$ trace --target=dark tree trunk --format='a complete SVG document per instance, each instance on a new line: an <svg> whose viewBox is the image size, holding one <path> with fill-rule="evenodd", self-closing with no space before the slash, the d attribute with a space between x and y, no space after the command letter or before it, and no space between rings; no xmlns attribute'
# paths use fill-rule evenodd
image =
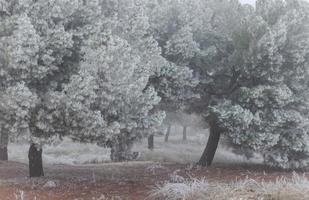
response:
<svg viewBox="0 0 309 200"><path fill-rule="evenodd" d="M8 154L7 147L5 146L0 146L0 161L7 161L8 159Z"/></svg>
<svg viewBox="0 0 309 200"><path fill-rule="evenodd" d="M183 141L186 141L187 139L187 126L184 126L183 129Z"/></svg>
<svg viewBox="0 0 309 200"><path fill-rule="evenodd" d="M121 145L119 144L113 144L111 148L111 152L110 157L113 162L121 162L125 160L124 156L122 155L124 154L121 150Z"/></svg>
<svg viewBox="0 0 309 200"><path fill-rule="evenodd" d="M8 148L7 150L8 142L8 133L4 131L3 130L0 134L0 160L3 161L7 161L8 159Z"/></svg>
<svg viewBox="0 0 309 200"><path fill-rule="evenodd" d="M209 122L210 131L208 141L205 149L198 163L198 165L203 166L201 167L206 167L211 165L214 158L215 153L217 149L221 133L221 130L214 119Z"/></svg>
<svg viewBox="0 0 309 200"><path fill-rule="evenodd" d="M169 137L171 129L171 125L168 125L168 127L167 131L165 135L165 142L168 142Z"/></svg>
<svg viewBox="0 0 309 200"><path fill-rule="evenodd" d="M148 149L153 150L154 148L154 136L152 133L148 138Z"/></svg>
<svg viewBox="0 0 309 200"><path fill-rule="evenodd" d="M30 177L39 177L44 176L43 168L42 157L42 150L41 148L39 149L36 144L32 143L30 146L28 155L29 161L29 173Z"/></svg>
<svg viewBox="0 0 309 200"><path fill-rule="evenodd" d="M116 142L111 146L111 153L110 157L113 162L120 162L132 160L134 159L134 156L132 152L131 151L133 146L133 142L128 140L125 138L118 138Z"/></svg>

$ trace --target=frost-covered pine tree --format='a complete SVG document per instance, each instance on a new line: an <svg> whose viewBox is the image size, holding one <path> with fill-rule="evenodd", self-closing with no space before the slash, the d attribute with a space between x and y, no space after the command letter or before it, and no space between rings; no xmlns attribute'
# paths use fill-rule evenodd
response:
<svg viewBox="0 0 309 200"><path fill-rule="evenodd" d="M3 42L4 37L8 35L9 30L12 26L9 22L10 16L8 12L8 5L6 1L0 1L0 21L0 73L0 86L1 92L0 96L1 100L2 100L4 92L8 86L6 78L7 78L7 76L5 72L5 68L7 68L8 62L7 50ZM8 142L8 133L4 131L3 127L6 121L4 117L1 117L0 122L1 120L0 131L0 160L8 160L8 154L7 150ZM1 116L2 116L6 113L5 109L6 105L0 107Z"/></svg>
<svg viewBox="0 0 309 200"><path fill-rule="evenodd" d="M5 5L2 5L2 10L0 11L4 13L0 16L1 22L0 27L0 53L0 88L2 92L0 95L2 97L0 97L2 100L3 91L5 91L7 87L7 84L4 70L7 66L8 59L5 47L2 41L4 35L5 37L6 30L5 23L4 25L5 17L3 16L6 12L5 11ZM8 140L8 134L4 133L3 128L4 119L3 116L0 120L1 121L0 130L0 160L8 160L8 154L7 150ZM5 112L4 107L0 106L0 110L2 117Z"/></svg>
<svg viewBox="0 0 309 200"><path fill-rule="evenodd" d="M56 135L69 135L76 139L83 141L89 140L112 147L114 160L124 160L134 140L153 128L163 120L165 114L153 110L153 106L157 104L160 100L153 88L147 85L150 76L160 69L162 60L157 44L148 33L148 18L144 15L142 2L132 1L42 1L20 1L8 2L15 26L12 32L4 38L9 58L7 72L12 79L12 87L23 86L33 93L34 100L27 105L31 105L24 120L28 122L25 128L30 131L29 139L32 144L29 153L30 158L34 148L41 149L41 144ZM36 162L30 164L30 171L37 171L33 176L39 176L43 175L41 159L35 158ZM12 111L13 115L19 116L19 111ZM11 93L7 98L14 97ZM20 91L15 88L11 91Z"/></svg>
<svg viewBox="0 0 309 200"><path fill-rule="evenodd" d="M168 116L172 116L178 118L175 115L186 112L189 104L193 99L197 99L199 95L195 93L194 88L198 83L198 79L194 76L193 72L189 67L190 62L189 59L197 53L198 46L193 39L192 28L200 27L201 21L198 15L202 13L200 5L202 5L202 1L177 1L170 0L166 1L154 1L148 2L148 13L150 20L151 33L158 43L162 50L162 55L167 61L155 75L151 77L149 84L155 88L162 100L161 101L158 107L166 111ZM166 142L168 139L169 131L174 120L169 117L163 122L168 126L166 136Z"/></svg>
<svg viewBox="0 0 309 200"><path fill-rule="evenodd" d="M230 64L229 57L233 54L232 33L240 27L241 20L253 9L249 7L244 8L238 1L215 1L211 0L203 1L179 1L171 0L158 2L152 11L152 27L155 37L159 43L163 50L163 56L175 65L166 72L177 71L181 66L181 74L191 80L198 79L197 85L188 85L194 88L194 94L198 94L196 98L188 98L189 94L178 89L178 83L183 86L185 82L181 81L183 76L177 77L175 82L171 79L160 81L160 85L167 92L163 93L167 100L171 100L168 105L172 105L177 102L177 98L170 98L176 96L185 97L186 105L186 110L199 114L204 115L208 112L209 105L221 99L225 96L229 96L230 92L234 86L237 75L235 69ZM210 119L206 118L206 123L211 123ZM165 74L169 77L169 73L163 73L163 78Z"/></svg>
<svg viewBox="0 0 309 200"><path fill-rule="evenodd" d="M227 135L234 144L259 152L263 155L266 164L283 168L303 168L308 166L309 151L308 118L308 100L309 34L309 6L307 2L290 0L284 1L279 0L267 1L259 0L256 5L256 14L245 23L234 39L235 51L232 58L239 74L238 85L230 97L223 99L211 108L210 115L213 120L215 132L218 138L222 132Z"/></svg>
<svg viewBox="0 0 309 200"><path fill-rule="evenodd" d="M148 33L149 30L148 19L144 12L144 5L142 2L130 1L107 1L101 2L102 10L102 14L96 25L98 32L94 32L87 42L83 49L84 56L79 73L71 79L65 90L67 100L66 107L68 115L69 125L74 127L70 135L76 140L94 142L111 148L111 159L114 161L122 161L130 159L133 142L153 131L162 122L165 113L153 108L161 101L153 87L148 86L149 79L154 73L160 69L161 65L164 61L160 55L160 51L155 40Z"/></svg>
<svg viewBox="0 0 309 200"><path fill-rule="evenodd" d="M194 75L199 78L199 84L196 90L200 96L199 100L193 102L192 111L203 113L210 127L210 138L199 164L204 165L210 165L212 161L221 133L225 133L233 144L247 150L257 150L263 153L266 163L286 168L301 167L306 165L307 138L306 123L307 113L306 115L307 62L308 56L307 47L308 22L307 3L302 1L275 1L257 1L256 12L251 6L243 6L237 1L208 1L201 2L171 1L158 3L165 6L153 11L159 13L153 20L153 28L155 36L163 50L164 57L178 65L184 64L193 70ZM267 94L269 96L268 105L266 110L254 108L254 103ZM236 116L248 121L253 127L241 124ZM260 112L260 125L253 124ZM280 116L284 126L274 120ZM246 106L238 100L247 101ZM296 137L291 135L293 131L297 133ZM248 112L256 117L250 118ZM240 108L247 112L240 112ZM188 11L191 7L194 12ZM278 100L280 105L275 104ZM239 115L235 114L239 111Z"/></svg>
<svg viewBox="0 0 309 200"><path fill-rule="evenodd" d="M37 38L31 26L28 18L23 15L20 11L23 7L23 5L15 6L16 10L13 8L16 2L2 1L1 6L2 11L1 22L0 47L1 45L1 61L0 74L1 90L0 94L1 104L0 109L1 115L0 124L0 131L1 139L0 137L1 149L1 159L8 160L7 149L8 142L10 137L16 137L27 132L29 117L29 112L36 100L36 94L30 91L26 83L28 74L26 68L30 66L35 59L34 55L37 48ZM29 34L30 38L25 40L18 30L23 29L23 27L26 34ZM26 54L19 45L22 44L27 46L28 51Z"/></svg>
<svg viewBox="0 0 309 200"><path fill-rule="evenodd" d="M44 142L56 135L64 135L66 132L63 116L62 96L63 84L69 82L71 76L77 73L79 67L81 43L84 39L88 37L89 31L81 31L87 29L87 25L95 19L97 7L92 5L93 0L87 4L83 1L45 1L41 0L35 1L5 1L7 6L6 12L11 16L13 27L2 39L7 57L7 67L2 71L6 77L6 83L13 88L9 91L18 92L15 96L22 95L28 95L33 98L19 98L27 101L19 104L17 100L17 106L21 106L21 108L16 108L12 113L13 118L16 119L21 115L20 110L26 110L29 112L24 115L24 120L18 120L27 122L26 126L22 125L28 135L31 146L39 150ZM30 173L30 176L43 176L42 159L38 158L34 158L34 162L31 161L33 151L29 151L30 167L30 172L36 171L35 175ZM14 99L9 99L8 102L14 103ZM11 93L5 97L14 97ZM22 86L24 89L17 89ZM16 135L20 135L19 130Z"/></svg>
<svg viewBox="0 0 309 200"><path fill-rule="evenodd" d="M70 82L73 75L77 74L80 68L80 62L83 56L82 47L91 34L93 26L101 11L96 0L86 2L81 0L75 1L68 1L59 0L55 1L37 1L30 6L29 13L36 30L41 37L40 46L40 50L38 61L38 68L42 72L34 84L34 88L41 100L31 112L30 128L33 142L39 144L47 141L54 136L64 136L72 133L66 117L65 96L64 89L66 84Z"/></svg>
<svg viewBox="0 0 309 200"><path fill-rule="evenodd" d="M54 52L46 46L52 45L58 45L52 41L52 37L57 37L56 34L46 33L50 30L41 30L47 34L42 37L39 31L39 27L35 27L33 19L27 15L27 11L31 6L30 4L23 12L14 14L16 27L10 36L7 37L7 44L9 59L8 73L11 79L7 81L12 83L12 87L17 87L20 82L24 83L24 87L33 93L31 97L37 97L36 101L27 103L31 98L25 100L20 106L29 105L31 106L26 115L24 115L27 122L28 135L30 136L29 140L33 143L38 143L33 140L34 136L39 136L38 131L34 128L38 125L36 119L37 113L42 112L43 103L46 94L50 90L52 90L50 86L49 77L55 69L56 61L55 56L59 57L55 54L51 56ZM38 173L34 174L30 173L31 176L39 176L43 175L43 171L42 167L36 168L37 163L31 161L31 151L29 151L29 160L30 172L33 167ZM15 118L22 114L17 108L12 114L15 114ZM40 122L41 127L45 126L44 122ZM62 38L66 41L71 41L66 38ZM35 147L40 148L40 143ZM44 18L40 18L41 22L43 22ZM62 37L62 35L58 33L58 37ZM14 95L7 96L13 98ZM52 30L56 32L57 28ZM59 55L63 54L59 51ZM27 130L23 132L27 134ZM16 134L19 135L20 131Z"/></svg>

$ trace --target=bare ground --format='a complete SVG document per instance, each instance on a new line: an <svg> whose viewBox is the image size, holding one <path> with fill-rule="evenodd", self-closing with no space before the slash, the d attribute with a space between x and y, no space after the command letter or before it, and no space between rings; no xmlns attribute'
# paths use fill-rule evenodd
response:
<svg viewBox="0 0 309 200"><path fill-rule="evenodd" d="M218 165L205 169L193 168L189 165L164 163L164 164L149 162L132 162L115 164L115 163L92 165L73 166L67 165L51 165L45 166L45 177L32 179L28 178L28 166L17 162L0 162L0 200L14 200L18 199L25 200L101 200L113 199L116 200L120 199L129 200L142 200L147 198L154 186L170 179L171 174L176 174L186 178L205 178L210 182L226 182L249 178L259 181L272 181L282 177L292 177L292 172L273 169L259 165L223 166ZM309 178L309 172L298 172L306 175Z"/></svg>

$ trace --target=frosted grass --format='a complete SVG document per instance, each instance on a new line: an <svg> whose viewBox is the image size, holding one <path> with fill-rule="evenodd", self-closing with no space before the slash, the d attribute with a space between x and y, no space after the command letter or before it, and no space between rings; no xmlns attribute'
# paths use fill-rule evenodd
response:
<svg viewBox="0 0 309 200"><path fill-rule="evenodd" d="M207 139L207 131L205 130L194 131L188 132L187 141L182 141L182 137L181 130L175 129L176 131L170 134L169 142L164 142L164 136L155 136L155 147L153 151L148 149L147 139L137 142L134 146L133 150L141 153L140 161L168 162L173 163L185 164L197 162L201 155L205 147ZM91 164L96 164L110 162L110 149L101 147L94 144L82 143L74 142L67 138L65 138L62 142L58 142L54 144L43 146L43 162L47 164L66 164L70 165ZM260 157L248 160L243 156L234 154L230 149L225 148L221 145L220 145L215 156L214 163L224 163L228 164L239 163L261 163L262 161ZM8 150L10 160L24 163L28 163L28 152L29 144L18 144L14 143L9 145Z"/></svg>
<svg viewBox="0 0 309 200"><path fill-rule="evenodd" d="M167 182L160 186L155 187L149 196L149 200L169 199L170 200L241 200L248 200L252 199L259 200L305 200L309 199L309 179L303 175L301 175L294 173L292 178L280 178L273 182L258 181L251 179L247 179L224 184L226 183L214 183L208 184L205 179L199 180L195 179L181 183L177 183Z"/></svg>

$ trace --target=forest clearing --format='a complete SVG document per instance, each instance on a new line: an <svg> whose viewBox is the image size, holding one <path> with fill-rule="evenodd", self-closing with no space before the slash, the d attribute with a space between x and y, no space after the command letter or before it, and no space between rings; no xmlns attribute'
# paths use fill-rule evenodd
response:
<svg viewBox="0 0 309 200"><path fill-rule="evenodd" d="M0 0L0 200L127 200L309 200L309 0Z"/></svg>
<svg viewBox="0 0 309 200"><path fill-rule="evenodd" d="M171 134L169 143L165 143L163 136L155 137L155 147L153 151L147 149L147 142L143 140L140 146L133 149L142 151L140 160L121 163L111 163L109 157L109 150L101 148L91 144L75 144L68 140L54 146L47 147L46 152L43 156L44 162L48 163L45 168L45 177L31 179L27 177L28 167L24 159L27 145L13 144L10 156L14 161L0 163L0 200L30 200L34 199L51 200L117 200L170 199L188 199L207 200L215 199L222 200L226 199L237 200L241 199L290 200L306 200L308 196L309 173L301 171L296 172L274 169L264 166L259 158L249 161L244 157L233 154L221 145L212 167L205 169L193 166L193 161L198 158L198 154L204 145L206 136L205 131L198 134L188 134L188 141L182 141L181 134ZM197 183L193 186L189 184Z"/></svg>

